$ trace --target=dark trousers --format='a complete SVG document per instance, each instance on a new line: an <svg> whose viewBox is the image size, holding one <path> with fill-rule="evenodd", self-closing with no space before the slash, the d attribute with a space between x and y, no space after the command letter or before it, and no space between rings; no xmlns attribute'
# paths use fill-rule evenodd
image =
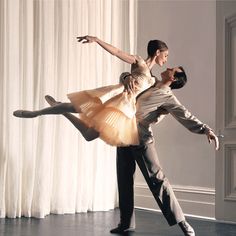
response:
<svg viewBox="0 0 236 236"><path fill-rule="evenodd" d="M173 225L178 223L184 220L185 218L181 208L177 200L170 184L167 178L166 178L160 165L154 143L142 145L137 146L121 147L117 147L117 169L118 187L119 197L120 219L121 224L129 227L133 227L132 223L132 219L134 215L134 176L136 163L134 162L136 161L154 197L169 225Z"/></svg>

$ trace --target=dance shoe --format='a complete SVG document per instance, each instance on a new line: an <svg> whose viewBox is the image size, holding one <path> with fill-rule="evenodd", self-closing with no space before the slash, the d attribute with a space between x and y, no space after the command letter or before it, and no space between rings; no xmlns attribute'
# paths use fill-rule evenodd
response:
<svg viewBox="0 0 236 236"><path fill-rule="evenodd" d="M110 229L110 233L115 234L124 234L126 232L130 231L134 231L134 228L130 228L129 226L124 226L126 225L119 224L117 227L111 230Z"/></svg>
<svg viewBox="0 0 236 236"><path fill-rule="evenodd" d="M33 118L38 116L35 112L31 111L23 110L17 110L13 112L13 115L19 118Z"/></svg>
<svg viewBox="0 0 236 236"><path fill-rule="evenodd" d="M185 221L180 222L179 225L182 230L183 231L185 236L195 236L195 234L194 230L188 222L184 220Z"/></svg>

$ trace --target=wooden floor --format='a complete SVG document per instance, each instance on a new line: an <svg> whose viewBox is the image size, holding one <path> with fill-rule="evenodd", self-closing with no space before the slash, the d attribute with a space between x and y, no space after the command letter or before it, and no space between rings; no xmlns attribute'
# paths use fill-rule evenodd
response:
<svg viewBox="0 0 236 236"><path fill-rule="evenodd" d="M110 229L116 226L119 220L119 213L118 209L113 211L103 212L93 212L76 214L60 215L50 215L43 219L30 218L8 219L0 219L0 235L3 236L108 236L112 236L109 232ZM137 236L181 236L182 234L178 226L169 227L162 215L160 213L136 209L136 228L135 232L128 233L124 235ZM189 223L193 226L196 232L196 236L236 236L236 225L217 223L213 221L206 221L192 218L188 218Z"/></svg>

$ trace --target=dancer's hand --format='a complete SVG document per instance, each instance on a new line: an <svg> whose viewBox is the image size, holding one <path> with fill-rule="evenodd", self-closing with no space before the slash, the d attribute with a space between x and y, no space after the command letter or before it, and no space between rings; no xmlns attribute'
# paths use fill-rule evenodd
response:
<svg viewBox="0 0 236 236"><path fill-rule="evenodd" d="M207 136L208 141L211 145L213 139L214 142L215 144L215 149L218 150L219 150L219 139L218 138L212 130L208 130L210 131L206 134Z"/></svg>
<svg viewBox="0 0 236 236"><path fill-rule="evenodd" d="M92 43L97 41L97 37L87 35L85 36L79 36L77 37L77 41L83 43Z"/></svg>
<svg viewBox="0 0 236 236"><path fill-rule="evenodd" d="M127 91L129 93L133 93L135 90L137 86L138 85L136 80L130 75L131 76L127 76L124 82L125 91Z"/></svg>
<svg viewBox="0 0 236 236"><path fill-rule="evenodd" d="M132 92L133 89L134 91L135 84L134 80L132 76L129 72L123 72L120 76L120 81L124 86L124 91L129 92L127 93Z"/></svg>

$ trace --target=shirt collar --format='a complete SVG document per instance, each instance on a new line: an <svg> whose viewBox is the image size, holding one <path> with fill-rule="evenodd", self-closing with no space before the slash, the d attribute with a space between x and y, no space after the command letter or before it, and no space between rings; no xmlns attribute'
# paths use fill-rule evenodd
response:
<svg viewBox="0 0 236 236"><path fill-rule="evenodd" d="M161 90L168 92L172 91L171 90L170 86L164 85L163 84L161 88L159 88L158 84L160 83L156 83L156 85L154 87Z"/></svg>

